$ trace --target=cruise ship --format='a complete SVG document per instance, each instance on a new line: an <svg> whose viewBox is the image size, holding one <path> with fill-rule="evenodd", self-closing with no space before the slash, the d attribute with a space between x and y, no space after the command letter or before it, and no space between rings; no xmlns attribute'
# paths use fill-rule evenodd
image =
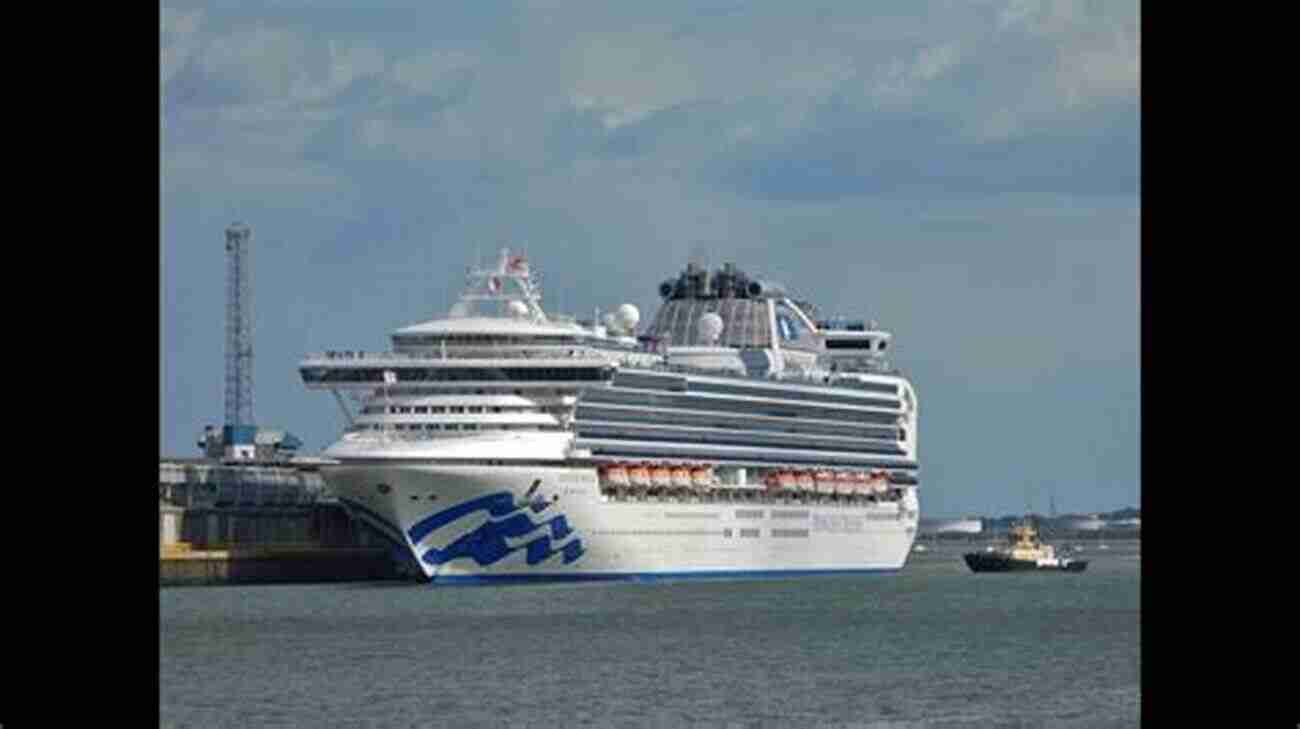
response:
<svg viewBox="0 0 1300 729"><path fill-rule="evenodd" d="M658 287L662 303L647 327L631 303L586 322L543 311L538 273L525 257L504 250L494 265L469 268L464 291L445 316L392 331L390 352L329 351L304 357L299 371L306 388L331 392L348 423L339 440L323 452L325 483L352 515L387 536L411 572L436 584L513 581L785 576L839 572L888 573L903 568L918 526L917 398L912 385L888 360L893 337L873 322L820 319L815 307L778 283L750 276L731 262L713 271L693 263Z"/></svg>

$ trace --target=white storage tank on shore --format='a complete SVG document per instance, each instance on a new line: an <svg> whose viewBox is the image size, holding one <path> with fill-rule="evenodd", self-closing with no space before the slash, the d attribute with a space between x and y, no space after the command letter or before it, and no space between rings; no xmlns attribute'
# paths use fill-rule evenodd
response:
<svg viewBox="0 0 1300 729"><path fill-rule="evenodd" d="M974 517L957 519L920 519L919 533L923 535L940 534L980 534L983 530L982 520Z"/></svg>

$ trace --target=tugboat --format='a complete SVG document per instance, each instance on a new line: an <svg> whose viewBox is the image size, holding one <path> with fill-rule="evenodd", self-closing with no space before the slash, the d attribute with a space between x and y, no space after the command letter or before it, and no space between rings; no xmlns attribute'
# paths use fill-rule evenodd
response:
<svg viewBox="0 0 1300 729"><path fill-rule="evenodd" d="M1038 530L1027 521L1011 527L1008 546L1000 548L990 547L984 552L971 552L964 555L965 562L973 572L1040 571L1082 572L1086 567L1088 561L1056 556L1054 548L1041 542L1038 537Z"/></svg>

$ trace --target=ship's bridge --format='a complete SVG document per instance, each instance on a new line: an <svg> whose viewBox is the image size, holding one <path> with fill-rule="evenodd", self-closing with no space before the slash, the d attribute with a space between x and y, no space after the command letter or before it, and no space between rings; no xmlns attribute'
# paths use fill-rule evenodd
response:
<svg viewBox="0 0 1300 729"><path fill-rule="evenodd" d="M475 347L540 345L559 346L586 343L591 333L573 323L567 324L549 321L541 324L522 318L474 316L461 318L435 320L400 328L392 333L393 351L403 352L427 348L471 346Z"/></svg>
<svg viewBox="0 0 1300 729"><path fill-rule="evenodd" d="M465 357L447 358L430 355L333 351L310 355L300 363L300 374L305 386L314 389L349 389L370 390L387 385L413 384L418 385L459 384L467 386L512 383L516 386L551 386L565 382L599 382L611 379L616 368L609 358L594 352L575 349L571 355L530 354L526 351L510 357L499 352L490 358Z"/></svg>

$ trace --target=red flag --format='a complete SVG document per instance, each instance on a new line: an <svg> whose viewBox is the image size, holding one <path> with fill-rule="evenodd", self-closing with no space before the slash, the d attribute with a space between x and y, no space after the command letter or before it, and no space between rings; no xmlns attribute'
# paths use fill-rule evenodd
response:
<svg viewBox="0 0 1300 729"><path fill-rule="evenodd" d="M509 257L506 268L507 273L520 276L526 278L529 276L529 266L527 261L523 255L516 255Z"/></svg>

